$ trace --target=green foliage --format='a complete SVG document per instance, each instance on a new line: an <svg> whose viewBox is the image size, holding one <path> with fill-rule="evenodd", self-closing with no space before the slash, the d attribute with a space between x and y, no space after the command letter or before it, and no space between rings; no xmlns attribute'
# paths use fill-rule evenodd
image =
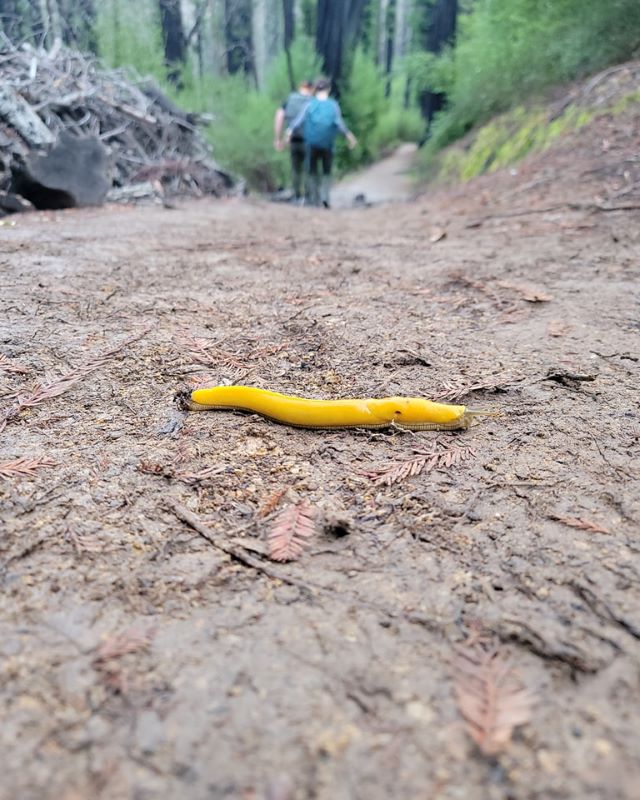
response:
<svg viewBox="0 0 640 800"><path fill-rule="evenodd" d="M349 151L342 140L338 143L338 169L344 170L372 160L377 156L375 137L375 131L386 109L387 103L385 96L384 81L372 59L363 52L360 47L355 52L351 73L348 80L346 89L341 96L340 101L346 124L358 137L358 145L353 151Z"/></svg>
<svg viewBox="0 0 640 800"><path fill-rule="evenodd" d="M436 180L440 182L466 181L486 172L491 172L514 164L530 153L543 151L565 133L578 130L588 124L596 116L622 113L633 103L638 103L640 92L635 91L605 107L600 107L596 110L577 106L570 106L559 116L549 121L548 110L544 107L527 108L520 106L507 113L494 118L460 143L449 148L437 155L431 145L422 151L418 166L422 177Z"/></svg>
<svg viewBox="0 0 640 800"><path fill-rule="evenodd" d="M321 73L321 61L315 50L314 42L308 37L300 36L292 44L290 50L293 72L296 83L306 79L313 80ZM266 79L266 90L270 98L275 102L282 103L291 91L286 54L282 51L273 62Z"/></svg>
<svg viewBox="0 0 640 800"><path fill-rule="evenodd" d="M238 83L232 103L227 94L225 104L220 106L221 115L211 128L210 136L217 160L227 168L245 178L250 186L260 191L273 192L286 182L288 165L285 155L274 150L273 143L273 127L274 105L269 97ZM230 88L226 85L225 92Z"/></svg>
<svg viewBox="0 0 640 800"><path fill-rule="evenodd" d="M387 153L396 146L404 142L419 141L424 131L424 121L418 109L414 107L407 108L390 104L379 118L370 140L372 152L376 158Z"/></svg>
<svg viewBox="0 0 640 800"><path fill-rule="evenodd" d="M107 64L113 67L130 66L142 75L152 75L162 81L166 78L166 71L163 59L163 51L158 4L149 0L139 0L135 5L125 0L106 0L99 7L96 25L96 33L98 53Z"/></svg>
<svg viewBox="0 0 640 800"><path fill-rule="evenodd" d="M469 14L461 15L456 48L437 58L420 56L414 60L414 78L428 89L447 92L449 107L432 128L436 146L442 146L493 115L539 93L548 86L578 77L613 62L630 57L640 44L640 3L636 0L561 0L477 0Z"/></svg>
<svg viewBox="0 0 640 800"><path fill-rule="evenodd" d="M276 106L269 96L259 92L249 85L243 74L222 78L210 78L200 82L188 95L184 90L177 97L183 105L193 110L207 111L213 114L214 120L210 127L206 129L206 135L212 145L217 161L227 169L245 178L249 186L260 191L271 192L286 184L288 167L286 153L277 152L273 146L273 122Z"/></svg>

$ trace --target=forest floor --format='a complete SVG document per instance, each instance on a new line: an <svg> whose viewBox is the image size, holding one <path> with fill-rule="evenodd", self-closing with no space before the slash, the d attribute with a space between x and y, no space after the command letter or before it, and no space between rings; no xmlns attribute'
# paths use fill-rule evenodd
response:
<svg viewBox="0 0 640 800"><path fill-rule="evenodd" d="M174 799L319 800L637 799L640 776L640 539L638 383L640 378L640 115L632 108L621 117L603 119L517 167L409 203L323 213L246 198L194 203L178 208L111 208L20 216L0 229L0 407L7 424L0 436L0 649L2 800ZM460 433L315 432L279 426L257 417L221 412L183 414L172 403L177 388L235 380L311 397L423 395L501 412ZM302 500L317 510L316 533L297 562L276 565L265 556L265 537L283 507Z"/></svg>

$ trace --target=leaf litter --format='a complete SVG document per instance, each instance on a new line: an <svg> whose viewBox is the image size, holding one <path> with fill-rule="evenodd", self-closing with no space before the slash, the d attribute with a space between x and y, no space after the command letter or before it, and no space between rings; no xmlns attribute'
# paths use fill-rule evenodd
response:
<svg viewBox="0 0 640 800"><path fill-rule="evenodd" d="M468 733L484 756L496 756L508 747L516 728L530 721L536 700L536 693L524 684L508 652L504 650L496 638L473 633L457 650L457 657L454 664L454 685L457 704Z"/></svg>

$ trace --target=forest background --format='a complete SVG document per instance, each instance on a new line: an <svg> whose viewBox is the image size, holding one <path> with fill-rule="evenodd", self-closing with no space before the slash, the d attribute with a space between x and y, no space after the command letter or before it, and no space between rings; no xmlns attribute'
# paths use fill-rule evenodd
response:
<svg viewBox="0 0 640 800"><path fill-rule="evenodd" d="M211 116L207 131L218 161L260 190L272 191L287 182L287 157L273 148L273 112L299 80L323 73L331 78L348 123L360 140L353 153L340 146L337 165L342 172L376 159L402 141L426 141L419 159L426 165L436 152L503 109L534 102L549 87L587 74L608 64L632 58L640 52L640 3L636 0L447 0L134 0L0 0L0 23L6 46L51 47L57 39L69 46L98 55L108 67L120 67L154 79L182 108Z"/></svg>

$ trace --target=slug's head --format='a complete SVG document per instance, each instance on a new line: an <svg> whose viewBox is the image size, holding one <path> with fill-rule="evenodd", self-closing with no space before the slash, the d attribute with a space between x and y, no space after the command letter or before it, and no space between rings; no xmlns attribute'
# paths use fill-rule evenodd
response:
<svg viewBox="0 0 640 800"><path fill-rule="evenodd" d="M178 408L183 411L196 410L191 397L192 392L191 389L185 388L177 391L174 396L174 401Z"/></svg>

